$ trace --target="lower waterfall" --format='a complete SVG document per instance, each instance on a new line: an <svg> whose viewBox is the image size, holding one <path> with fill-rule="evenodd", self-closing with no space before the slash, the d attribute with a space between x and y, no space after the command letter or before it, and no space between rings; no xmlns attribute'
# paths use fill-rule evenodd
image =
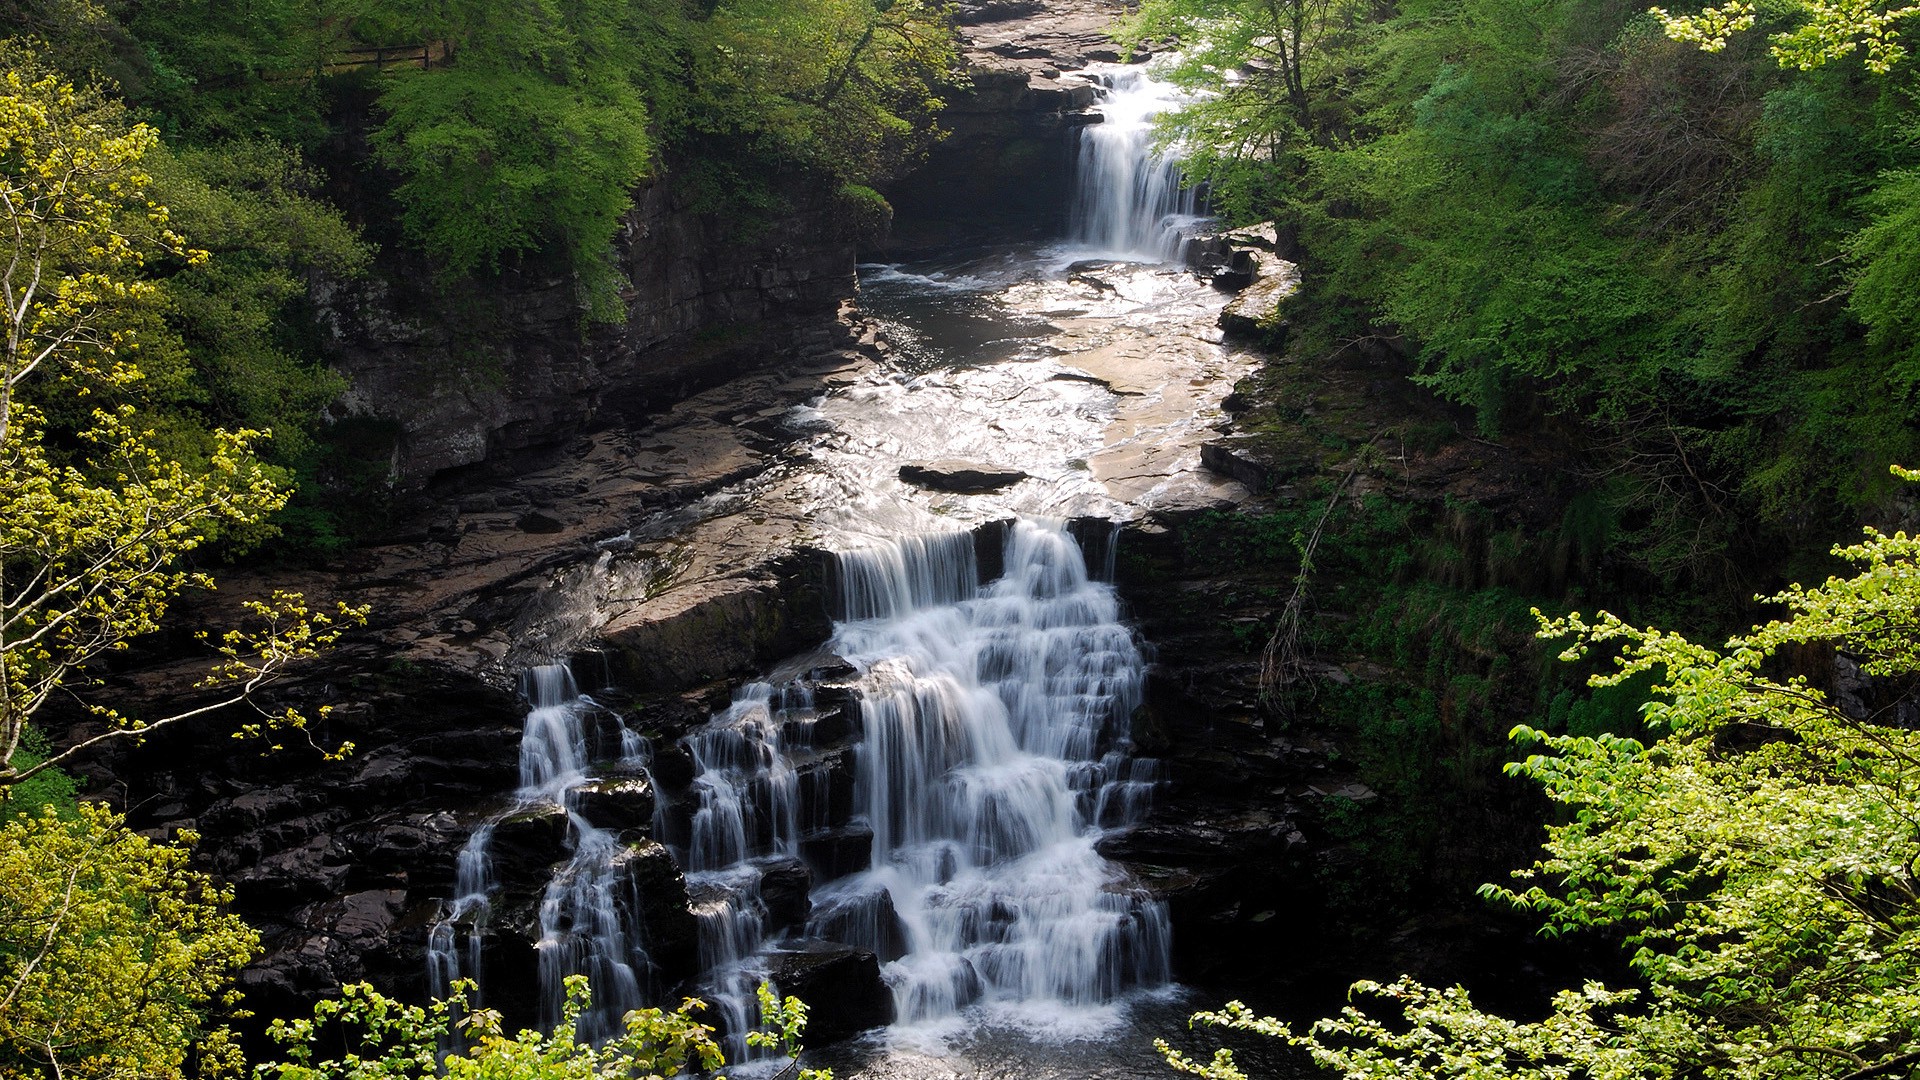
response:
<svg viewBox="0 0 1920 1080"><path fill-rule="evenodd" d="M815 882L804 936L871 949L882 961L898 1025L944 1020L971 1006L1017 1006L1021 1022L1063 1009L1106 1004L1128 990L1167 982L1169 939L1166 911L1094 850L1101 828L1129 824L1147 809L1154 782L1152 763L1132 758L1127 728L1141 695L1145 664L1110 586L1090 578L1081 548L1063 526L1022 521L1006 530L1003 577L981 586L971 533L908 537L836 556L840 621L827 649L853 666L859 723L850 828L830 828L820 815L830 796L809 792L793 760L808 753L814 702L799 687L746 686L729 710L687 740L699 770L693 789L699 802L683 857L703 928L703 959L715 966L703 991L741 1018L765 963L767 911L758 891L763 870L806 858ZM838 866L829 855L850 830L871 843L863 860Z"/></svg>
<svg viewBox="0 0 1920 1080"><path fill-rule="evenodd" d="M1111 586L1090 577L1082 549L1063 525L1021 521L1006 526L999 578L981 584L972 533L910 536L835 556L839 620L826 649L838 659L846 705L826 747L815 742L824 715L808 679L742 686L731 705L681 741L692 766L691 783L655 804L652 829L684 870L703 973L689 991L706 999L733 1061L751 1056L742 1036L755 1022L754 987L777 974L780 958L824 941L874 952L899 1025L937 1024L977 1005L1004 1021L1038 1027L1170 979L1167 911L1094 849L1104 829L1133 823L1152 802L1154 763L1133 757L1128 724L1141 697L1145 663ZM508 809L477 827L460 862L458 893L431 932L429 978L439 994L456 978L476 978L495 892L488 845L526 814L566 812L565 844L538 905L538 960L544 1020L557 1018L565 976L587 974L596 1002L582 1035L604 1037L621 1012L656 999L638 898L620 864L626 841L578 812L594 761L636 771L650 758L643 742L615 723L619 746L591 747L596 711L560 665L529 672L521 786Z"/></svg>

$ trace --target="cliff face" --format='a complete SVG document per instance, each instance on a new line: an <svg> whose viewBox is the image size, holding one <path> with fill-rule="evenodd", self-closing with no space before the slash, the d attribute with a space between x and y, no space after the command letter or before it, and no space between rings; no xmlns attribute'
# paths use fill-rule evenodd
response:
<svg viewBox="0 0 1920 1080"><path fill-rule="evenodd" d="M997 233L1060 235L1071 197L1079 128L1100 118L1087 110L1096 102L1096 88L1082 73L1091 64L1123 59L1105 32L1125 11L1125 5L1103 0L977 0L957 6L971 85L952 96L940 122L949 135L931 151L925 164L897 181L886 193L897 211L887 249L896 252L980 241Z"/></svg>
<svg viewBox="0 0 1920 1080"><path fill-rule="evenodd" d="M729 375L766 366L786 351L792 329L831 321L841 300L854 294L855 233L828 193L794 184L794 210L754 231L699 208L669 166L637 195L617 241L618 262L629 279L624 324L587 327L572 277L512 268L482 292L430 298L418 285L432 268L403 263L363 283L327 289L321 299L336 365L353 383L334 413L388 420L400 429L392 468L403 487L422 487L443 473L515 452L559 444L588 427L661 409Z"/></svg>

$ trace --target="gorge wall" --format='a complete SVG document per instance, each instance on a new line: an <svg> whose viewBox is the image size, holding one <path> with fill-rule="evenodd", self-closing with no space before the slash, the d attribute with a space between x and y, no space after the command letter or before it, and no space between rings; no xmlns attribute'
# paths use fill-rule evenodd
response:
<svg viewBox="0 0 1920 1080"><path fill-rule="evenodd" d="M403 256L363 281L326 287L320 299L333 363L352 383L333 413L388 421L397 431L391 470L402 486L414 490L453 470L564 442L583 431L662 409L732 375L793 351L795 333L831 322L841 301L854 293L853 264L861 229L830 192L798 176L782 188L792 200L791 211L754 225L715 212L684 184L669 162L637 193L616 240L616 262L631 284L622 293L624 323L589 325L571 276L544 274L535 266L512 267L486 286L457 287L454 295L424 287L432 271Z"/></svg>

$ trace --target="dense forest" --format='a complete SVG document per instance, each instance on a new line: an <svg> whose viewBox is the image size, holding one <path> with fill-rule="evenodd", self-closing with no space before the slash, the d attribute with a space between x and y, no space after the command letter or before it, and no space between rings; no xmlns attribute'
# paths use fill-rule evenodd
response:
<svg viewBox="0 0 1920 1080"><path fill-rule="evenodd" d="M1816 589L1773 589L1835 571L1826 549L1867 521L1908 525L1915 430L1916 164L1920 141L1913 66L1899 38L1912 8L1784 3L1677 13L1604 2L1266 3L1146 0L1127 39L1181 44L1172 76L1199 95L1163 132L1230 221L1275 221L1303 282L1270 323L1300 364L1386 356L1439 397L1472 410L1481 439L1551 447L1566 512L1558 541L1607 553L1581 589L1532 589L1542 607L1633 605L1715 634L1757 611L1775 619L1714 649L1613 618L1533 617L1565 661L1599 666L1593 687L1641 703L1638 717L1545 710L1517 729L1508 774L1528 779L1554 803L1544 858L1480 893L1539 919L1544 934L1618 942L1631 973L1566 988L1537 1014L1510 1017L1410 977L1357 983L1352 1007L1309 1026L1261 1016L1236 1002L1195 1022L1284 1039L1344 1077L1871 1077L1912 1075L1916 1051L1913 730L1898 701L1912 688L1912 543L1903 532L1832 551L1852 566ZM1425 817L1397 827L1403 837L1448 814L1441 778L1408 744L1441 749L1441 739L1395 723L1433 712L1414 699L1339 704L1320 712L1384 740L1376 776L1425 778ZM1514 592L1423 586L1453 598L1448 631L1413 630L1434 662L1467 663L1476 646L1444 640L1494 628ZM1878 685L1871 705L1829 697L1828 648L1856 660ZM1201 1060L1162 1045L1177 1070L1222 1080L1246 1076L1229 1051ZM1409 630L1404 615L1321 635L1370 657L1361 634ZM1539 536L1515 547L1546 554Z"/></svg>
<svg viewBox="0 0 1920 1080"><path fill-rule="evenodd" d="M1207 95L1169 125L1218 208L1235 220L1281 220L1303 263L1303 288L1282 313L1306 353L1383 344L1413 358L1416 381L1475 411L1481 434L1558 442L1603 510L1577 525L1666 585L1732 600L1753 590L1755 565L1779 567L1780 550L1816 552L1862 517L1886 518L1899 496L1885 470L1912 457L1915 426L1916 138L1920 136L1913 69L1898 41L1900 14L1862 5L1763 5L1701 24L1622 3L1214 3L1148 2L1128 33L1186 43L1174 77Z"/></svg>

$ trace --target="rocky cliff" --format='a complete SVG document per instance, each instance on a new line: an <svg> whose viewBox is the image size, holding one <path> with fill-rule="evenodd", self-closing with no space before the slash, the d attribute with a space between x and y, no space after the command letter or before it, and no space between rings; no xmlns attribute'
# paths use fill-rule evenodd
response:
<svg viewBox="0 0 1920 1080"><path fill-rule="evenodd" d="M704 208L667 162L636 197L616 240L618 265L628 278L623 323L589 325L573 279L524 266L509 269L493 282L446 291L421 287L433 270L403 257L362 282L323 287L320 307L336 367L352 381L333 413L389 421L399 432L392 459L393 476L405 488L418 489L465 467L562 444L576 434L661 410L743 370L765 367L794 350L793 333L831 323L842 300L854 294L854 250L860 234L831 194L799 178L784 187L794 203L790 211L766 223L746 224Z"/></svg>

